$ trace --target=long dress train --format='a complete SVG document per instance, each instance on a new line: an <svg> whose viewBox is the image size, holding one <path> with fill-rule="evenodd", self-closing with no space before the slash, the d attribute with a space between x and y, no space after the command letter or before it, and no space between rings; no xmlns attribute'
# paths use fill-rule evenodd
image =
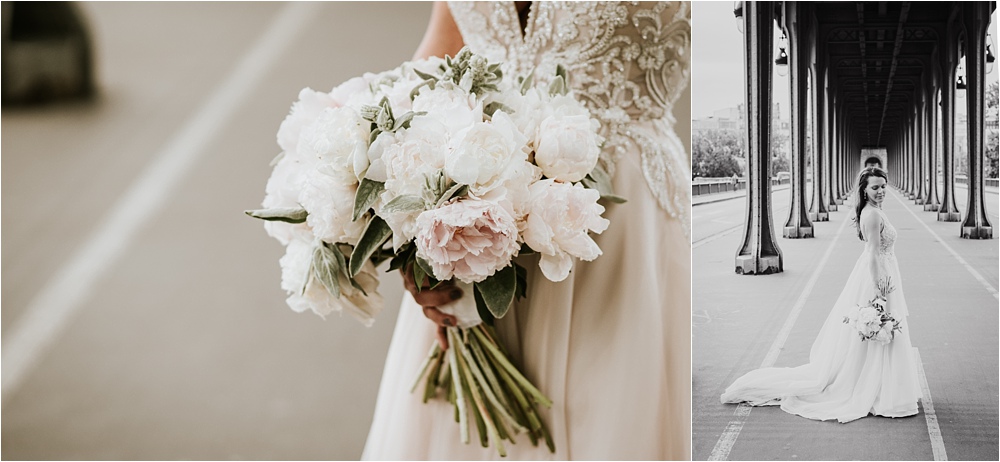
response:
<svg viewBox="0 0 1000 462"><path fill-rule="evenodd" d="M688 79L689 3L644 4L535 2L531 7L527 32L522 36L513 2L452 4L451 9L468 47L505 66L505 74L524 74L535 68L535 79L554 74L557 62L567 67L574 91L601 120L607 142L600 162L613 173L615 192L629 200L625 204L606 204L610 227L595 239L604 254L593 262L577 262L567 280L557 283L547 281L531 258L519 262L529 270L528 294L497 325L499 335L519 368L555 403L552 409L541 412L556 444L555 455L542 444L534 448L522 434L514 446L507 445L509 459L688 459L690 455L690 309L689 172L685 150L673 130L672 105ZM425 404L408 390L434 337L434 327L409 295L405 294L382 378L374 418L363 459L499 459L495 448L482 448L474 436L472 444L461 444L451 404L438 400Z"/></svg>
<svg viewBox="0 0 1000 462"><path fill-rule="evenodd" d="M888 294L886 308L890 315L900 322L901 328L887 346L875 341L861 341L856 331L842 320L877 294L869 266L871 246L866 245L845 286L833 307L810 351L809 363L796 367L773 367L754 370L737 379L721 396L722 403L748 402L753 405L779 405L784 411L817 420L836 420L845 423L873 414L878 416L895 417L911 416L917 413L917 401L921 395L907 321L908 311L894 249L897 232L881 211L875 210L882 218L881 245L877 250L880 268L890 277L894 290Z"/></svg>

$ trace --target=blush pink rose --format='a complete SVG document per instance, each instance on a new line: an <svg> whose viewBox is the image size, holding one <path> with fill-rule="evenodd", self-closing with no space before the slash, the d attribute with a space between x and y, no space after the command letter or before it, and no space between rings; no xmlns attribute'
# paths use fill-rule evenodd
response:
<svg viewBox="0 0 1000 462"><path fill-rule="evenodd" d="M417 233L415 239L417 254L431 265L435 278L442 280L454 278L467 283L481 282L499 270L507 266L519 250L517 225L510 210L500 203L474 198L470 198L447 204L437 209L422 212L417 218Z"/></svg>

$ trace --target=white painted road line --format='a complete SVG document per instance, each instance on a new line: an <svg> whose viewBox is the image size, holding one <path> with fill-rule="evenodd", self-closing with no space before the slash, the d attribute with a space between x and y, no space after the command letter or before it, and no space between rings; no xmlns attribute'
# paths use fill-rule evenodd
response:
<svg viewBox="0 0 1000 462"><path fill-rule="evenodd" d="M799 296L759 368L764 368L773 366L807 300L827 263L837 242L842 234L847 224L851 222L849 218L845 217ZM732 419L723 432L712 451L709 460L716 461L727 460L730 452L736 441L753 407L741 402L737 408Z"/></svg>
<svg viewBox="0 0 1000 462"><path fill-rule="evenodd" d="M1000 300L1000 294L997 289L990 284L983 276L970 265L964 259L921 219L920 219L900 197L896 191L893 191L893 195L915 219L919 223L972 275L994 298Z"/></svg>
<svg viewBox="0 0 1000 462"><path fill-rule="evenodd" d="M199 156L218 131L242 105L270 67L294 41L322 5L317 3L290 3L285 6L268 28L206 102L156 156L97 226L75 255L64 264L43 287L5 337L2 348L2 400L6 401L10 393L15 390L52 342L57 338L75 313L89 297L94 287L123 254L137 232L163 205L176 185L192 167Z"/></svg>
<svg viewBox="0 0 1000 462"><path fill-rule="evenodd" d="M914 347L912 352L915 356L922 393L922 402L930 440L935 461L948 461L947 454L938 422L921 358L918 349Z"/></svg>

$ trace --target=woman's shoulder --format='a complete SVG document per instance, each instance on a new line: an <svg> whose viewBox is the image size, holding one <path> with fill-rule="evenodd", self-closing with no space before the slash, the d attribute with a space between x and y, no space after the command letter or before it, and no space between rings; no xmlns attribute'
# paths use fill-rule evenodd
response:
<svg viewBox="0 0 1000 462"><path fill-rule="evenodd" d="M860 218L862 224L878 224L883 221L881 213L872 207L866 207L861 211Z"/></svg>

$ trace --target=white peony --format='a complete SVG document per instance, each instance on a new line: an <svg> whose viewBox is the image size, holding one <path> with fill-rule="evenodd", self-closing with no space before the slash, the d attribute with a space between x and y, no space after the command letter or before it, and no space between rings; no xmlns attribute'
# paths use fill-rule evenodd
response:
<svg viewBox="0 0 1000 462"><path fill-rule="evenodd" d="M356 192L356 186L348 185L320 170L312 170L302 180L298 201L308 212L307 223L311 228L316 237L328 243L345 243L353 245L357 243L364 230L364 223L362 219L352 223L354 201Z"/></svg>
<svg viewBox="0 0 1000 462"><path fill-rule="evenodd" d="M534 160L546 177L566 182L580 181L596 167L600 152L598 130L599 126L596 120L590 118L588 114L575 114L571 111L561 111L557 110L539 124ZM567 104L566 108L573 108Z"/></svg>
<svg viewBox="0 0 1000 462"><path fill-rule="evenodd" d="M888 344L892 341L893 337L892 327L891 323L887 323L883 326L874 334L874 340L884 345Z"/></svg>
<svg viewBox="0 0 1000 462"><path fill-rule="evenodd" d="M281 124L277 133L277 143L285 153L295 153L303 129L314 122L325 109L342 106L327 93L318 92L309 88L303 88L299 94L299 99L292 106L288 115Z"/></svg>
<svg viewBox="0 0 1000 462"><path fill-rule="evenodd" d="M365 73L364 75L352 78L337 86L330 92L330 96L337 104L337 106L348 106L356 108L366 104L374 104L378 102L375 98L375 94L372 91L372 82L379 76L371 73Z"/></svg>
<svg viewBox="0 0 1000 462"><path fill-rule="evenodd" d="M445 82L437 85L433 90L428 87L421 88L417 97L413 100L412 107L413 112L427 112L424 117L431 118L444 125L447 131L453 134L483 120L482 105L476 102L475 96Z"/></svg>
<svg viewBox="0 0 1000 462"><path fill-rule="evenodd" d="M435 278L442 280L454 278L467 283L481 282L499 270L509 265L512 258L518 254L520 247L517 242L518 232L516 223L506 203L479 199L473 197L448 203L439 208L422 212L416 220L417 230L415 241L418 256L431 264Z"/></svg>
<svg viewBox="0 0 1000 462"><path fill-rule="evenodd" d="M348 106L323 111L315 121L304 129L298 144L298 153L302 158L318 160L317 168L347 184L353 184L359 181L355 172L356 163L367 163L368 153L368 140L370 136L370 123L362 118L358 112Z"/></svg>
<svg viewBox="0 0 1000 462"><path fill-rule="evenodd" d="M299 208L298 196L302 181L309 170L304 164L288 156L284 156L275 166L266 186L266 194L262 204L263 208ZM305 224L294 224L276 221L265 221L264 226L268 235L276 239L284 245L288 244L290 240L303 233L311 235L311 233Z"/></svg>
<svg viewBox="0 0 1000 462"><path fill-rule="evenodd" d="M457 133L452 141L453 147L445 161L445 173L457 183L469 185L472 192L481 195L500 185L514 174L527 159L527 154L523 149L527 140L519 131L508 115L499 110L493 115L491 123L477 123Z"/></svg>
<svg viewBox="0 0 1000 462"><path fill-rule="evenodd" d="M572 266L572 256L588 262L601 255L601 250L587 232L602 233L611 222L601 216L605 208L598 203L599 193L595 190L585 188L578 184L561 183L551 179L537 181L529 188L531 195L529 212L523 226L522 235L525 243L540 254L539 265L544 275L549 279L556 282L564 280L568 275Z"/></svg>

